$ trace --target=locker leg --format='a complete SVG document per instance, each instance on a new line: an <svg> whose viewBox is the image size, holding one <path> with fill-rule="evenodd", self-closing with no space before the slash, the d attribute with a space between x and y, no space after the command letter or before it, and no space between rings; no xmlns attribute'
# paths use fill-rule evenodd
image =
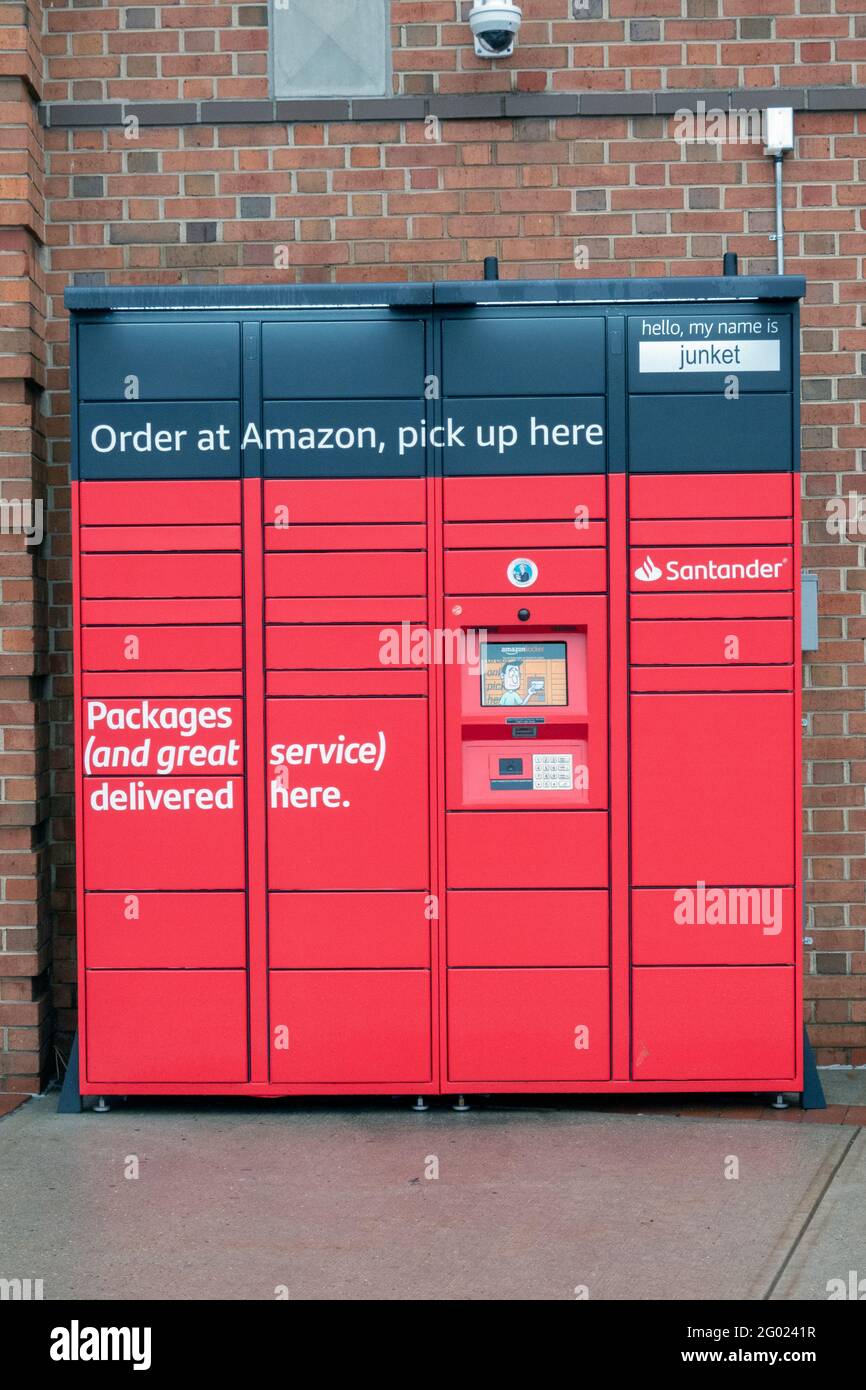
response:
<svg viewBox="0 0 866 1390"><path fill-rule="evenodd" d="M452 1107L452 1110L457 1113L465 1113L469 1112L471 1108L462 1094L458 1096L456 1101Z"/></svg>
<svg viewBox="0 0 866 1390"><path fill-rule="evenodd" d="M98 1096L93 1109L93 1113L100 1114L105 1114L110 1112L111 1106L104 1096Z"/></svg>
<svg viewBox="0 0 866 1390"><path fill-rule="evenodd" d="M772 1108L779 1110L784 1110L790 1107L783 1093L778 1093L772 1103Z"/></svg>
<svg viewBox="0 0 866 1390"><path fill-rule="evenodd" d="M421 1113L429 1110L429 1106L424 1096L419 1094L411 1108L415 1112Z"/></svg>
<svg viewBox="0 0 866 1390"><path fill-rule="evenodd" d="M814 1053L807 1032L804 1026L804 1088L801 1094L801 1108L806 1109L826 1109L826 1101L821 1080L818 1072Z"/></svg>
<svg viewBox="0 0 866 1390"><path fill-rule="evenodd" d="M57 1114L70 1114L81 1113L83 1109L82 1098L79 1089L79 1052L78 1037L76 1033L72 1046L62 1084L57 1110Z"/></svg>

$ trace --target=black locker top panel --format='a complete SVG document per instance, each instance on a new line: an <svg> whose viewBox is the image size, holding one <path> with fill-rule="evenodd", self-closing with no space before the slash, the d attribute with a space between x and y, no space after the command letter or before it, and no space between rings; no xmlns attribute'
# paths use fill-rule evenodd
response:
<svg viewBox="0 0 866 1390"><path fill-rule="evenodd" d="M248 287L117 287L71 290L75 475L84 478L327 477L579 473L628 468L637 472L778 470L797 467L797 302L804 284L794 277L688 277L678 280L495 282L431 285Z"/></svg>

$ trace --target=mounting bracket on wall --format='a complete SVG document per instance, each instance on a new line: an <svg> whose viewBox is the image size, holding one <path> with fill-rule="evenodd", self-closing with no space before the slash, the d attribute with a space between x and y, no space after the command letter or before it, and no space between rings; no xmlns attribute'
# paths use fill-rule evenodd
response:
<svg viewBox="0 0 866 1390"><path fill-rule="evenodd" d="M784 271L783 175L783 161L785 154L794 150L794 134L793 107L773 107L765 109L764 118L765 155L774 159L775 203L775 231L768 238L776 244L777 273L781 275Z"/></svg>
<svg viewBox="0 0 866 1390"><path fill-rule="evenodd" d="M801 572L801 651L810 652L818 650L819 644L818 613L818 575L808 571Z"/></svg>
<svg viewBox="0 0 866 1390"><path fill-rule="evenodd" d="M83 1103L79 1088L79 1052L78 1033L74 1038L62 1084L57 1110L57 1114L77 1114L83 1111Z"/></svg>
<svg viewBox="0 0 866 1390"><path fill-rule="evenodd" d="M809 1039L807 1030L804 1025L803 1050L804 1061L803 1090L801 1094L801 1106L803 1110L825 1109L827 1105L814 1053Z"/></svg>

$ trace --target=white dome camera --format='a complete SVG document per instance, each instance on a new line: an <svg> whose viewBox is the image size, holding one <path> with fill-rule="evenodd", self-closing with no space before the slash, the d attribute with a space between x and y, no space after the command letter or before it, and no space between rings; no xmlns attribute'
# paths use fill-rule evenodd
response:
<svg viewBox="0 0 866 1390"><path fill-rule="evenodd" d="M477 0L470 12L469 21L474 39L476 56L494 59L509 57L514 51L515 41L522 22L522 11L519 5L512 3L502 3L497 0Z"/></svg>

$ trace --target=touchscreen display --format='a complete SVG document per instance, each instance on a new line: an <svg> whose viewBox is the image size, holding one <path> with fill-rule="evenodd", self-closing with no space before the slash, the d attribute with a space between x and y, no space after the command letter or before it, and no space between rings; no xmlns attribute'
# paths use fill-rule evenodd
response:
<svg viewBox="0 0 866 1390"><path fill-rule="evenodd" d="M481 703L483 707L504 706L564 706L568 703L566 646L565 642L487 642L481 646Z"/></svg>

